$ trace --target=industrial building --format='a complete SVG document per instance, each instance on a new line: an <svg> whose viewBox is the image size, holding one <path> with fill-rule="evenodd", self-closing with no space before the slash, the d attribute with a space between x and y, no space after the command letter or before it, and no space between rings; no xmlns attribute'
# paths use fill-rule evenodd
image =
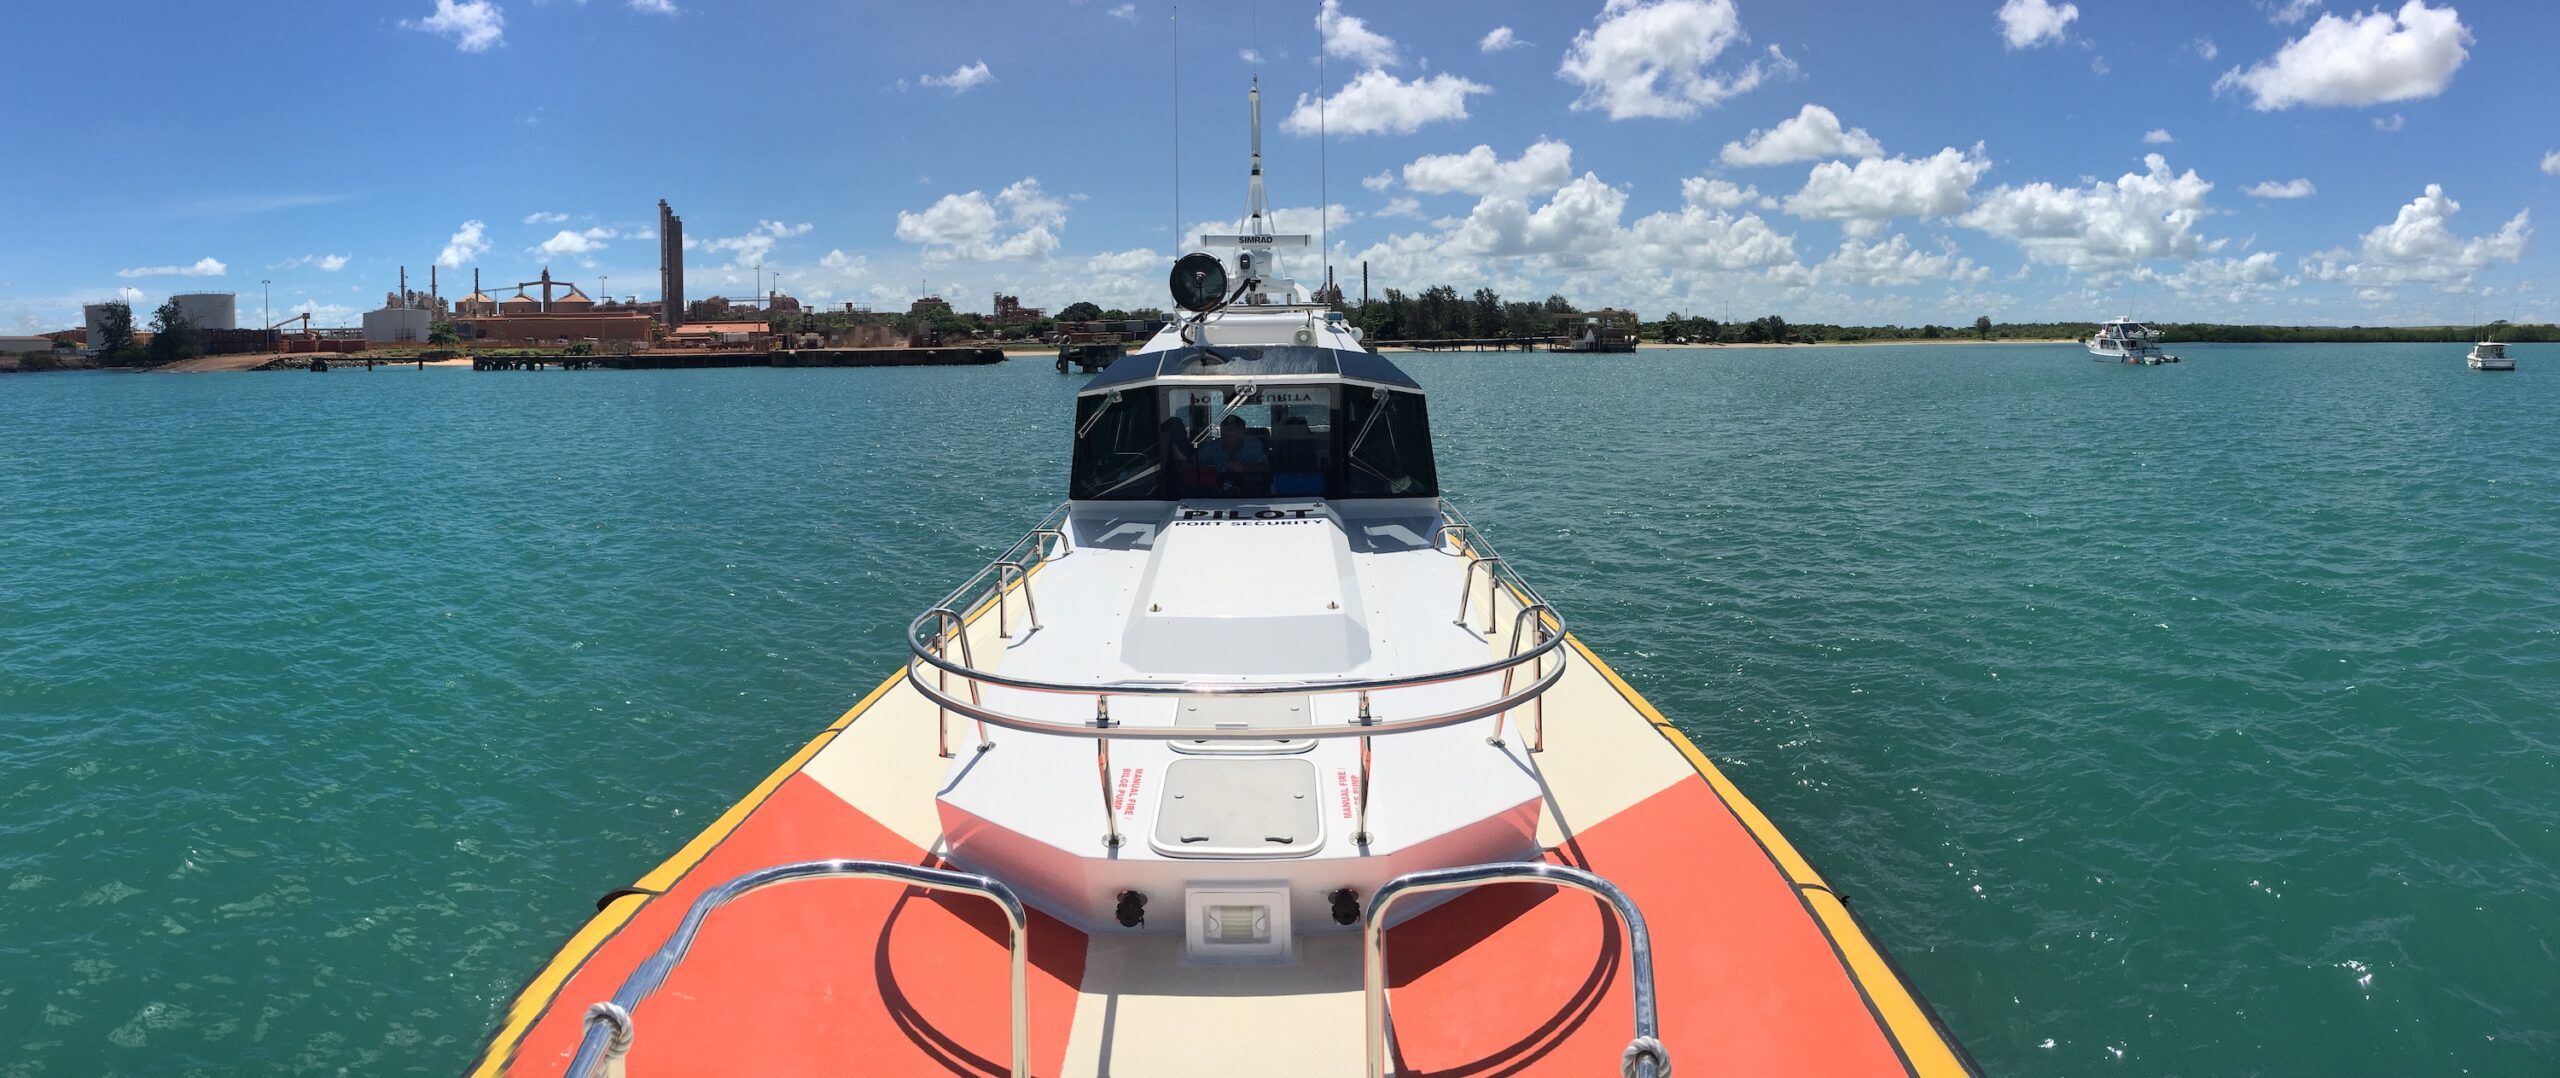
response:
<svg viewBox="0 0 2560 1078"><path fill-rule="evenodd" d="M531 344L557 341L644 344L650 339L652 323L648 314L635 307L608 303L600 307L572 282L554 279L546 266L535 280L515 283L516 294L500 301L484 292L475 269L473 293L455 304L455 324L458 334L470 340ZM527 290L538 290L538 298Z"/></svg>
<svg viewBox="0 0 2560 1078"><path fill-rule="evenodd" d="M1022 306L1017 296L997 293L993 297L991 321L1000 326L1010 326L1037 321L1045 317L1045 309Z"/></svg>
<svg viewBox="0 0 2560 1078"><path fill-rule="evenodd" d="M435 268L430 266L430 288L422 293L408 289L405 266L400 271L398 290L386 294L384 307L362 314L363 339L370 343L413 343L427 341L433 324L446 314L446 305L438 293Z"/></svg>

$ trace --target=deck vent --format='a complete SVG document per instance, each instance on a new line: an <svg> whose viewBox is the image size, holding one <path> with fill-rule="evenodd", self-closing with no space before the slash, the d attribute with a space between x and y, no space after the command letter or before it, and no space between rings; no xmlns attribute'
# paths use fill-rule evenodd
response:
<svg viewBox="0 0 2560 1078"><path fill-rule="evenodd" d="M1334 891L1329 895L1332 918L1337 925L1350 926L1360 921L1361 909L1358 892L1349 888L1342 888Z"/></svg>

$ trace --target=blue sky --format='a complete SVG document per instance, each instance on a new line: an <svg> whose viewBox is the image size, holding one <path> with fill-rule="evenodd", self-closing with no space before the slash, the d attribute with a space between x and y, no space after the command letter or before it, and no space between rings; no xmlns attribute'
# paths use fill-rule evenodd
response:
<svg viewBox="0 0 2560 1078"><path fill-rule="evenodd" d="M1333 264L1355 296L1364 258L1376 290L1443 284L1690 314L1903 324L2108 317L2343 324L2560 319L2559 259L2536 233L2560 207L2560 81L2546 77L2560 6L2543 0L2354 6L2311 0L1976 0L1848 6L1752 0L1250 4L1195 1L1180 8L1181 212L1188 234L1229 225L1243 203L1245 82L1261 75L1271 192L1287 223L1315 232L1322 189ZM441 259L446 295L551 269L593 290L655 298L654 202L667 197L688 222L690 294L752 294L757 262L803 299L901 308L922 289L982 311L998 289L1038 306L1158 304L1173 231L1173 9L1167 3L1051 0L910 5L710 0L282 0L254 5L27 5L11 14L17 57L0 199L0 333L74 326L84 300L237 291L246 323L268 279L278 314L309 308L332 324L378 304L404 263L417 283ZM1325 150L1312 135L1323 55Z"/></svg>

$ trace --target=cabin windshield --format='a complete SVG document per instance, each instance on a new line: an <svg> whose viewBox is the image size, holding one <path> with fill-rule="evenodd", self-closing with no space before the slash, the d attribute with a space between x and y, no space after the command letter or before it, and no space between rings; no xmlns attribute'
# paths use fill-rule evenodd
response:
<svg viewBox="0 0 2560 1078"><path fill-rule="evenodd" d="M1079 399L1070 497L1082 500L1172 500L1188 498L1265 498L1428 497L1439 493L1422 395L1358 384L1239 384L1138 387Z"/></svg>

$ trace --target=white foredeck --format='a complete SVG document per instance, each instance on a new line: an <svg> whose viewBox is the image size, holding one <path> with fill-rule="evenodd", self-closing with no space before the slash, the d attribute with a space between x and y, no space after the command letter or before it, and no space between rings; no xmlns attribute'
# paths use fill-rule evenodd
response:
<svg viewBox="0 0 2560 1078"><path fill-rule="evenodd" d="M1150 841L1167 806L1163 780L1168 766L1216 757L1185 752L1176 742L1128 738L1129 730L1177 725L1176 697L1112 696L1109 771L1122 845L1109 847L1094 739L989 728L990 749L974 752L975 728L955 719L956 758L940 794L940 829L955 864L1017 882L1046 912L1091 931L1111 924L1115 895L1133 889L1152 897L1149 927L1179 933L1185 888L1258 882L1287 885L1299 934L1334 929L1324 895L1343 886L1365 894L1396 874L1422 867L1535 857L1543 818L1538 781L1519 753L1517 731L1495 746L1493 717L1373 739L1367 845L1357 842L1361 740L1346 736L1287 745L1230 741L1230 747L1270 749L1252 759L1304 761L1315 769L1324 830L1263 855L1185 856ZM1302 518L1253 520L1255 503L1219 502L1145 505L1080 512L1071 519L1072 553L1047 561L1028 587L1043 619L1033 630L1019 602L1011 612L1013 636L977 664L1007 677L1072 685L1185 680L1184 670L1149 670L1132 658L1147 651L1127 630L1162 611L1167 588L1308 589L1243 560L1218 575L1167 581L1163 566L1280 527L1332 549L1343 563L1350 606L1329 619L1304 618L1305 599L1279 603L1294 616L1235 617L1219 638L1286 656L1294 634L1323 636L1350 625L1362 633L1364 660L1329 674L1336 679L1377 679L1463 669L1510 653L1510 619L1486 634L1483 586L1465 625L1456 620L1468 560L1434 547L1435 512L1428 501L1323 507ZM1373 717L1381 721L1453 711L1496 698L1504 687L1498 674L1370 694ZM1094 697L985 687L986 707L1072 727L1094 721ZM1289 694L1315 724L1356 728L1357 693ZM1241 507L1238 520L1181 520L1184 511ZM1305 674L1283 660L1267 674L1230 680L1276 680Z"/></svg>

